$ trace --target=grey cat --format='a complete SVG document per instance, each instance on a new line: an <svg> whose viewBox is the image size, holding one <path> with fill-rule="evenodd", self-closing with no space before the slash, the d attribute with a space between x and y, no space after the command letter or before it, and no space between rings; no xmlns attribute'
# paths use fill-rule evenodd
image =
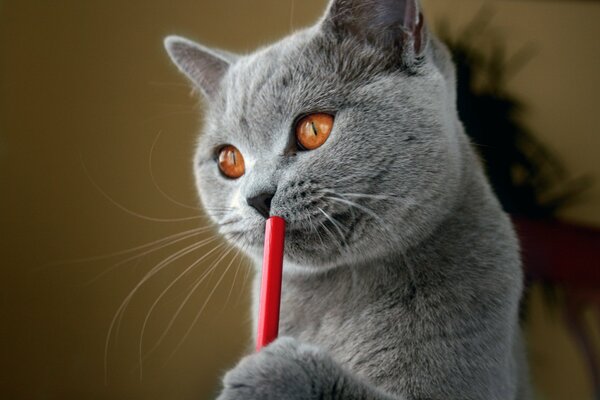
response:
<svg viewBox="0 0 600 400"><path fill-rule="evenodd" d="M523 286L518 244L510 222L489 187L482 168L457 116L454 67L447 49L427 31L417 0L333 0L319 23L249 55L240 56L204 47L179 37L168 37L164 43L175 64L191 79L207 100L204 131L199 142L194 165L201 201L223 235L260 264L265 218L270 215L283 216L287 222L280 338L259 352L247 356L224 377L220 399L529 399L530 393L523 343L518 322L518 310Z"/></svg>

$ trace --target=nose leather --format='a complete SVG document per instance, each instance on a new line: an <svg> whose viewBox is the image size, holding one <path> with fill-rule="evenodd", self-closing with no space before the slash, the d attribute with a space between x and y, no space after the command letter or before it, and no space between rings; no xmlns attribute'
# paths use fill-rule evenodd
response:
<svg viewBox="0 0 600 400"><path fill-rule="evenodd" d="M248 205L254 208L265 218L269 218L270 212L271 203L274 193L266 192L254 196L246 198Z"/></svg>

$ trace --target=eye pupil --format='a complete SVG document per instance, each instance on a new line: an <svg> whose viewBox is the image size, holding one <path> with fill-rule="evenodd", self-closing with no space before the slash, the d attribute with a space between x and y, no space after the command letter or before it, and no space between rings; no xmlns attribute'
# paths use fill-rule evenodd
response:
<svg viewBox="0 0 600 400"><path fill-rule="evenodd" d="M330 114L322 113L314 113L306 116L299 121L296 126L296 138L300 147L305 150L313 150L323 145L327 140L332 130L334 118Z"/></svg>

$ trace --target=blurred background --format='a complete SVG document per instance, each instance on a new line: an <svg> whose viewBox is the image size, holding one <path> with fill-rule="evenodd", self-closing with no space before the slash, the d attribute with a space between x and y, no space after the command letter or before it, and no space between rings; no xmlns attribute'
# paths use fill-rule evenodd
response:
<svg viewBox="0 0 600 400"><path fill-rule="evenodd" d="M326 0L227 0L63 1L0 0L0 369L0 398L14 399L210 399L218 389L219 378L248 349L250 336L249 283L253 275L245 260L213 236L198 208L190 161L203 110L186 81L171 64L161 47L164 35L176 33L209 45L246 53L314 22L324 10ZM599 399L600 280L599 275L600 177L600 1L423 0L430 25L452 44L459 64L461 114L487 163L489 175L507 210L512 213L523 241L529 288L523 316L527 334L533 376L539 399Z"/></svg>

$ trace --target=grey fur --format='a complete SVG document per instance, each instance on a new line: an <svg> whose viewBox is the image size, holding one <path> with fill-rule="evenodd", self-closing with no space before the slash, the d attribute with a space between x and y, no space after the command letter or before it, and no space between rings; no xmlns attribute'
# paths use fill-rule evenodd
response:
<svg viewBox="0 0 600 400"><path fill-rule="evenodd" d="M453 66L447 49L426 31L423 25L399 10L418 9L416 0L334 0L320 23L247 56L232 59L225 70L207 71L208 59L226 57L175 37L165 41L175 63L208 95L205 127L198 146L195 169L199 191L204 206L225 237L246 251L261 266L264 218L244 200L264 191L274 191L271 212L287 219L281 338L257 354L250 354L225 376L221 399L529 399L526 361L517 315L522 288L522 276L518 245L509 219L502 211L487 182L479 162L458 120ZM335 125L327 142L316 150L304 152L294 150L293 124L300 115L323 111L335 114ZM236 180L225 179L216 167L215 154L223 144L234 144L246 158L247 174ZM174 46L193 46L193 51L173 51Z"/></svg>
<svg viewBox="0 0 600 400"><path fill-rule="evenodd" d="M171 36L165 39L165 47L170 56L174 60L178 60L176 64L183 73L196 84L207 98L212 98L218 90L220 81L229 68L231 62L235 61L235 57L222 52L215 51L181 37Z"/></svg>

